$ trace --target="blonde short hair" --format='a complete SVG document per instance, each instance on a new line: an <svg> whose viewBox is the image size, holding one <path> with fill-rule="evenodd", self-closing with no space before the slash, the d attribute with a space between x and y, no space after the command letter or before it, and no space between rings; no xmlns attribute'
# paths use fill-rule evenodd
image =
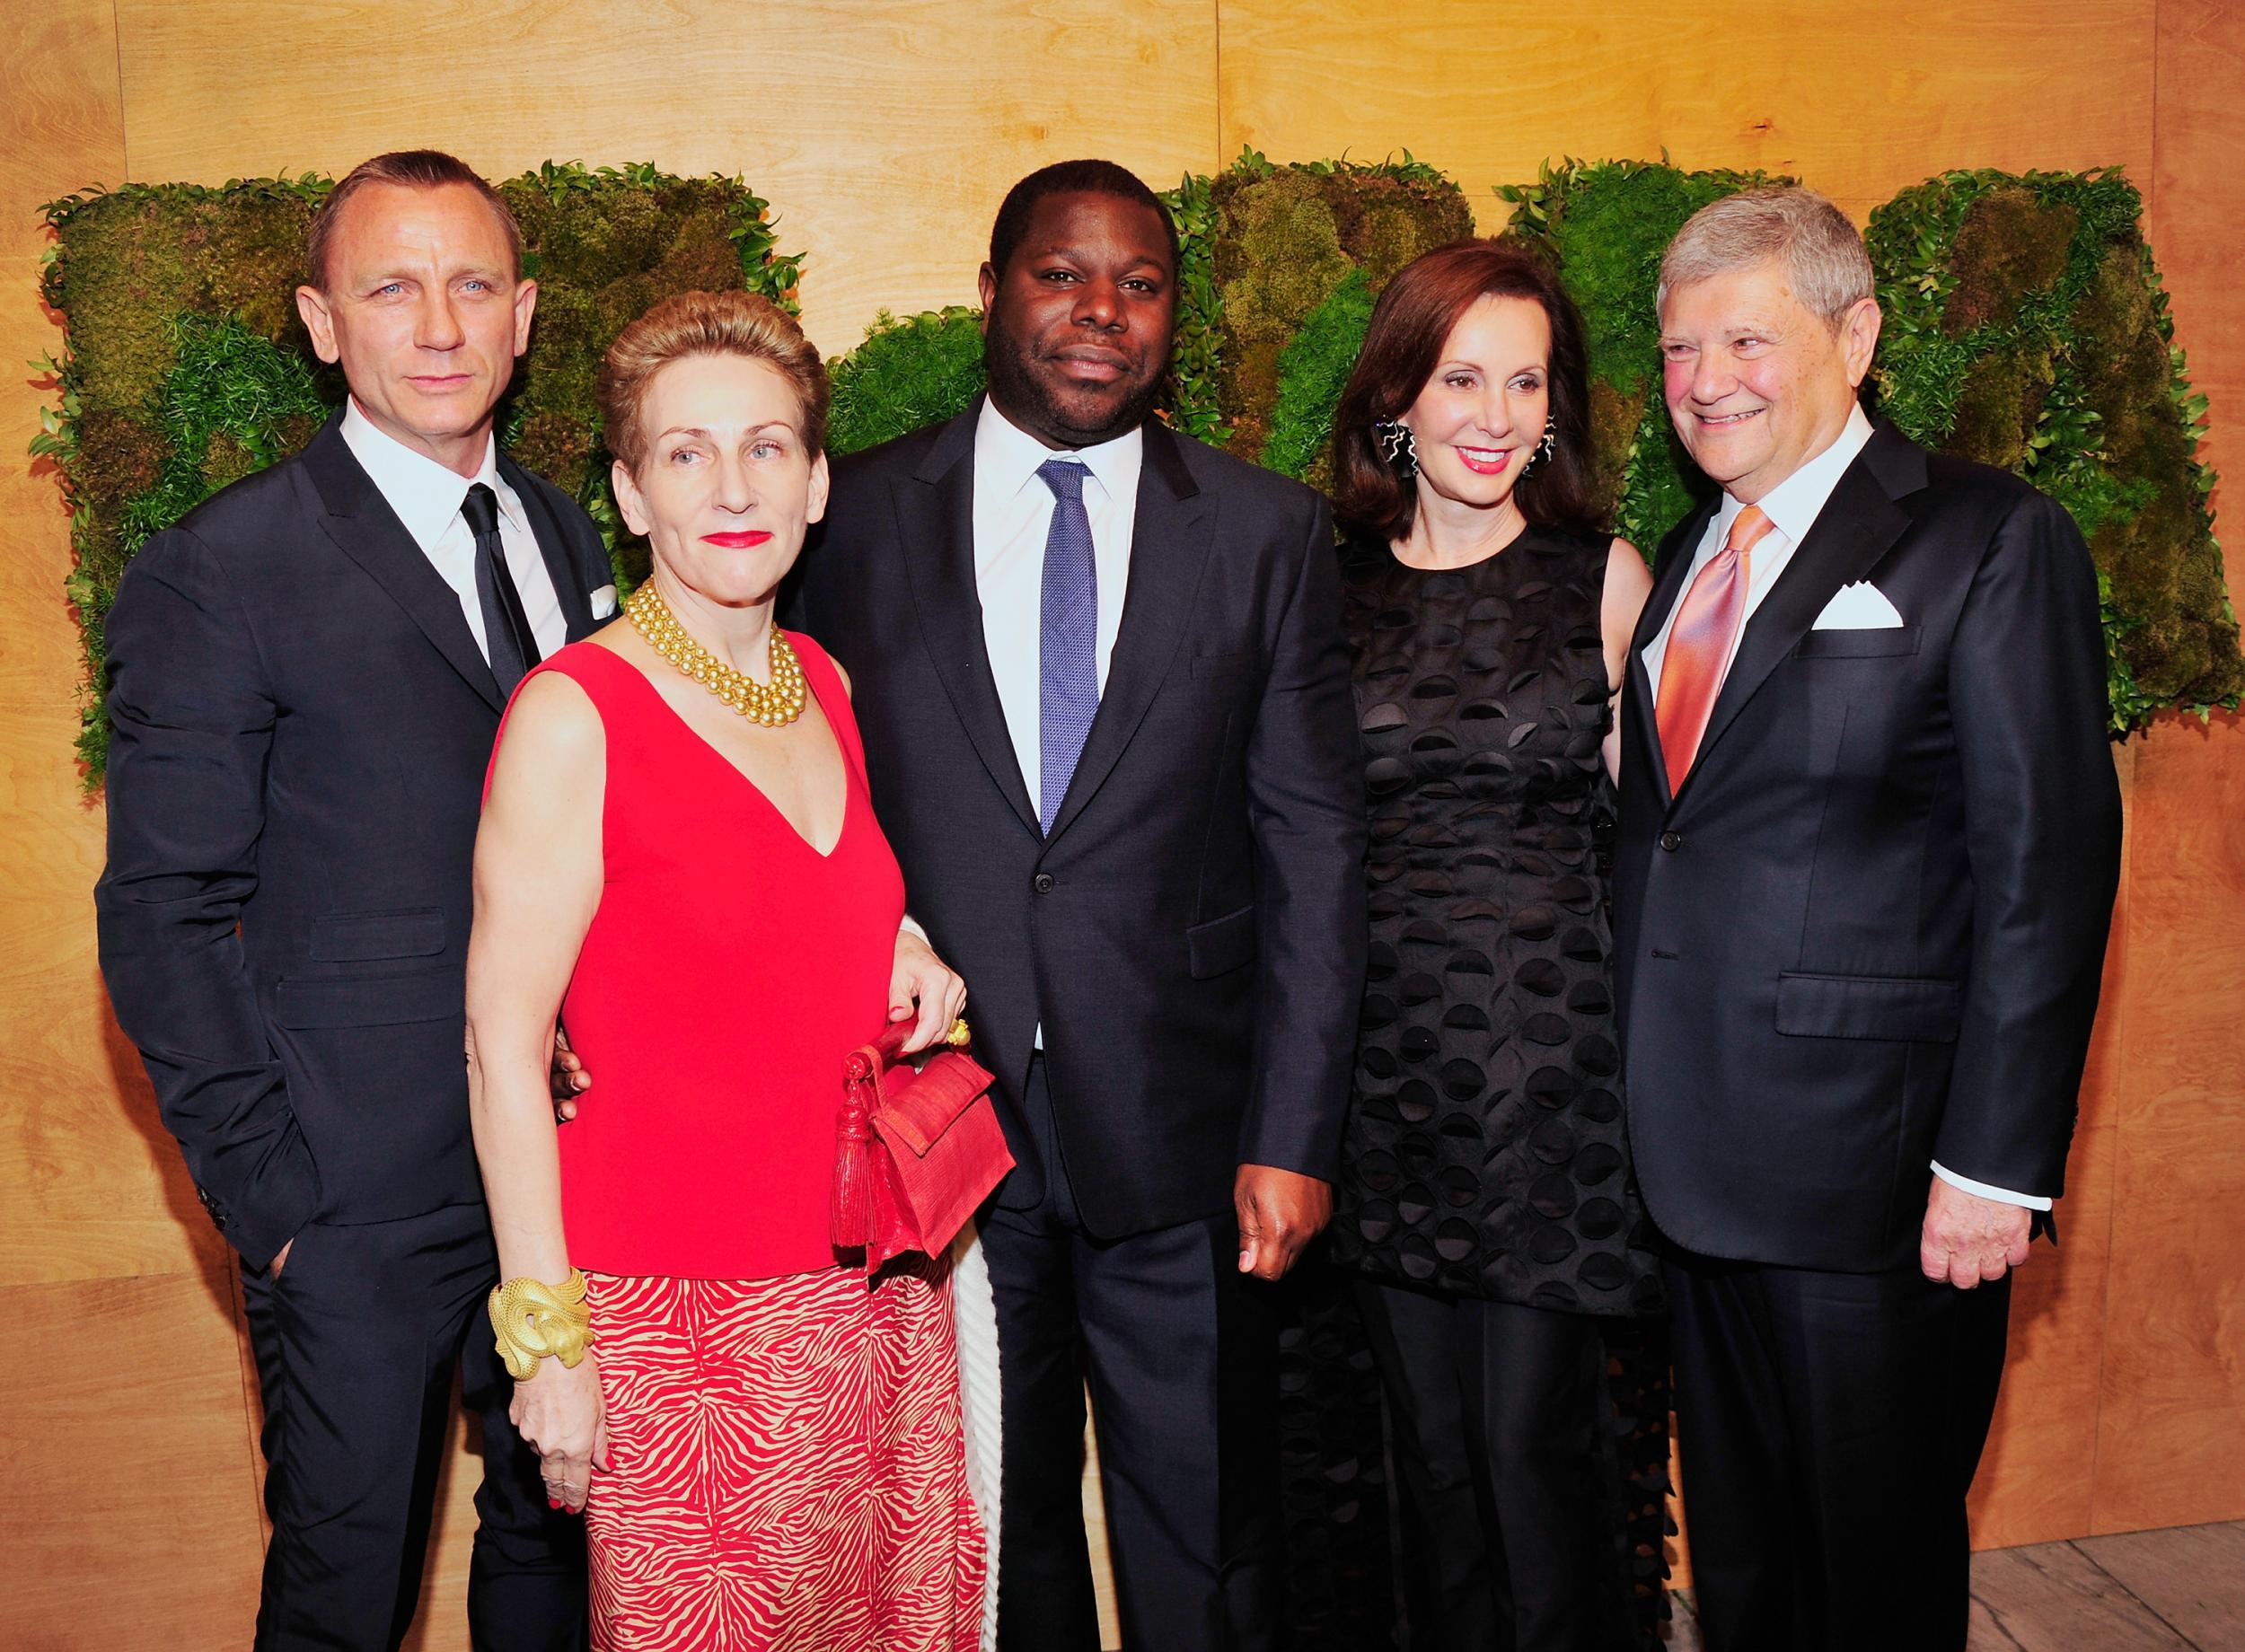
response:
<svg viewBox="0 0 2245 1652"><path fill-rule="evenodd" d="M779 373L794 389L800 416L798 433L807 453L815 455L823 446L831 391L823 362L794 318L766 298L740 290L686 292L661 300L621 331L601 362L596 388L607 450L636 474L646 454L646 438L638 419L646 391L656 371L676 360L702 356L735 356L765 363Z"/></svg>
<svg viewBox="0 0 2245 1652"><path fill-rule="evenodd" d="M1721 198L1701 208L1686 222L1668 248L1660 268L1655 306L1661 309L1675 288L1773 260L1782 260L1795 297L1834 328L1856 303L1873 295L1873 270L1861 234L1830 199L1803 187L1756 189Z"/></svg>

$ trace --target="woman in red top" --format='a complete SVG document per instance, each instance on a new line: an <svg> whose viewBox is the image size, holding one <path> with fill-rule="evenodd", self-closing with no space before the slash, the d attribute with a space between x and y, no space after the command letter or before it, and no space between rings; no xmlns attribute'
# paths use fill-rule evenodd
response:
<svg viewBox="0 0 2245 1652"><path fill-rule="evenodd" d="M886 1270L872 1287L830 1246L828 1208L844 1057L919 1004L918 1047L948 1028L964 997L959 980L907 931L901 873L873 813L845 681L816 643L775 627L774 593L825 504L827 384L817 356L789 317L736 291L667 299L622 332L603 364L600 389L619 504L652 548L653 573L613 625L554 655L522 683L495 755L478 849L468 988L472 1116L505 1280L494 1314L519 1383L514 1411L558 1505L588 1513L595 1647L967 1652L982 1624L982 1534L964 1480L951 1300L940 1270ZM549 1103L545 1056L558 1015L595 1084L559 1132Z"/></svg>

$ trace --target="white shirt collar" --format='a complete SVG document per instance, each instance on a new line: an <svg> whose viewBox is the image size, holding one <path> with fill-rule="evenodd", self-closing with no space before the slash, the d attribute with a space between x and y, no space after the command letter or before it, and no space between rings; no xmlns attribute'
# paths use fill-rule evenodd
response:
<svg viewBox="0 0 2245 1652"><path fill-rule="evenodd" d="M1806 537L1844 474L1872 436L1873 426L1859 403L1854 404L1840 434L1832 443L1757 502L1772 524L1792 545L1798 546ZM1726 493L1717 514L1715 544L1720 545L1744 505Z"/></svg>
<svg viewBox="0 0 2245 1652"><path fill-rule="evenodd" d="M424 553L429 552L456 521L470 487L479 482L491 488L509 526L527 532L519 502L497 470L495 440L489 436L476 476L464 477L401 443L382 430L365 414L354 396L348 399L340 433L356 458Z"/></svg>
<svg viewBox="0 0 2245 1652"><path fill-rule="evenodd" d="M1029 484L1043 463L1054 458L1079 459L1113 500L1127 492L1135 493L1136 474L1142 459L1143 428L1137 426L1105 443L1078 450L1053 450L1014 425L986 395L978 416L974 460L979 479L990 488L992 498L1010 498Z"/></svg>

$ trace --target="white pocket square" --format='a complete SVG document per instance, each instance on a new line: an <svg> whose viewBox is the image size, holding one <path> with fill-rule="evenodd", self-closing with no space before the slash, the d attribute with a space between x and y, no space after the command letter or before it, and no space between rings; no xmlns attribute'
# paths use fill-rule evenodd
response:
<svg viewBox="0 0 2245 1652"><path fill-rule="evenodd" d="M617 613L619 606L616 585L609 584L589 593L590 610L594 620L603 620L612 618Z"/></svg>
<svg viewBox="0 0 2245 1652"><path fill-rule="evenodd" d="M1859 582L1842 587L1827 604L1815 621L1813 629L1867 629L1903 628L1905 621L1891 602L1870 582Z"/></svg>

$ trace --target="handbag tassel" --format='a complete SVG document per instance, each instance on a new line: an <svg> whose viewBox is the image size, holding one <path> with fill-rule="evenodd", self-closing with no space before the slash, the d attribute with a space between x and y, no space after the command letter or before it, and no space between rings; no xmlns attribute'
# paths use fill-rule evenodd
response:
<svg viewBox="0 0 2245 1652"><path fill-rule="evenodd" d="M835 1249L860 1249L870 1243L873 1166L869 1112L861 1085L850 1084L839 1118L838 1145L831 1205L831 1241Z"/></svg>

